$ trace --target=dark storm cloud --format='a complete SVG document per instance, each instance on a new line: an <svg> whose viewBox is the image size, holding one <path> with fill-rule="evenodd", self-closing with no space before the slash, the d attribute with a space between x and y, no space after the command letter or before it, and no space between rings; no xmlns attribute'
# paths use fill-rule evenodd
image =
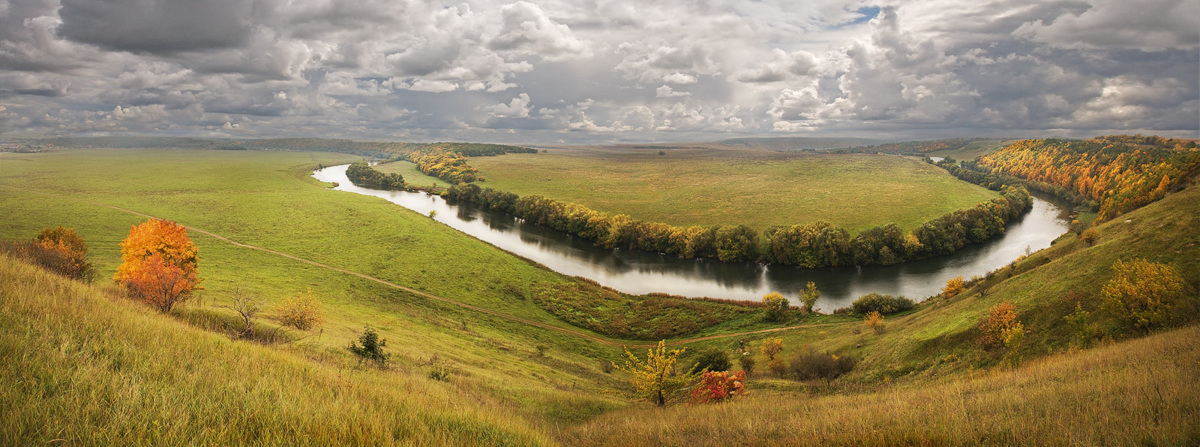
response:
<svg viewBox="0 0 1200 447"><path fill-rule="evenodd" d="M257 2L230 0L62 0L62 7L58 13L62 20L60 35L76 42L96 45L107 50L169 54L179 52L238 47L248 43L254 24L250 21Z"/></svg>
<svg viewBox="0 0 1200 447"><path fill-rule="evenodd" d="M305 134L357 138L468 140L523 142L648 141L713 139L736 135L826 134L922 137L1012 134L1086 136L1114 131L1196 136L1200 121L1200 2L1180 0L1079 0L966 2L945 0L863 2L859 0L668 1L635 3L619 0L456 1L444 4L419 0L195 0L0 0L0 132L88 133L105 132L156 132L254 136Z"/></svg>

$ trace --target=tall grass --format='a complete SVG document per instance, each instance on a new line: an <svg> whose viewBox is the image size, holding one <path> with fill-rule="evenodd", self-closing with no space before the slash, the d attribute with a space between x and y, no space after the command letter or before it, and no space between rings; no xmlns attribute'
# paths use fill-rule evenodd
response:
<svg viewBox="0 0 1200 447"><path fill-rule="evenodd" d="M340 356L318 355L293 347L267 347L196 329L124 298L114 289L71 282L5 256L0 256L0 393L0 445L59 443L97 445L228 445L252 443L283 445L524 445L553 444L552 440L532 429L505 404L483 396L467 397L456 388L432 384L420 375L356 368Z"/></svg>
<svg viewBox="0 0 1200 447"><path fill-rule="evenodd" d="M610 414L559 434L564 443L575 445L649 445L815 445L838 444L867 445L1195 445L1200 439L1200 358L1200 327L1192 327L1086 351L1047 357L1011 371L988 370L942 379L930 379L893 386L881 385L830 396L752 390L750 396L724 405L682 406L662 410L646 409Z"/></svg>

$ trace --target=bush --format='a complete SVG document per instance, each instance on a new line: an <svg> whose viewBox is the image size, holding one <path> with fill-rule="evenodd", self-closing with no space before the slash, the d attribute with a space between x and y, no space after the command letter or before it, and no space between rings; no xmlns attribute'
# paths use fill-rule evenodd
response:
<svg viewBox="0 0 1200 447"><path fill-rule="evenodd" d="M1098 239L1100 235L1099 230L1093 227L1085 230L1080 234L1080 239L1086 243L1090 246L1095 244Z"/></svg>
<svg viewBox="0 0 1200 447"><path fill-rule="evenodd" d="M819 379L832 380L852 370L856 363L851 357L841 357L827 353L818 353L806 346L804 350L795 356L788 367L788 376L796 380L810 380Z"/></svg>
<svg viewBox="0 0 1200 447"><path fill-rule="evenodd" d="M752 374L755 369L756 363L753 357L747 353L742 353L744 354L738 357L739 364L744 372L747 374Z"/></svg>
<svg viewBox="0 0 1200 447"><path fill-rule="evenodd" d="M871 312L878 312L885 315L911 310L915 304L913 301L902 296L896 297L889 295L872 292L860 297L853 302L851 308L854 313L865 316Z"/></svg>
<svg viewBox="0 0 1200 447"><path fill-rule="evenodd" d="M878 334L882 334L885 330L884 319L883 315L877 311L872 311L865 316L865 325L873 330Z"/></svg>
<svg viewBox="0 0 1200 447"><path fill-rule="evenodd" d="M383 352L383 348L386 347L386 339L380 339L378 333L368 325L364 330L363 334L359 338L359 344L351 340L349 350L360 358L360 363L363 361L371 361L382 367L388 362L390 355Z"/></svg>
<svg viewBox="0 0 1200 447"><path fill-rule="evenodd" d="M959 276L949 279L942 290L945 298L950 298L964 291L966 287L962 276ZM1027 246L1027 254L1029 250Z"/></svg>
<svg viewBox="0 0 1200 447"><path fill-rule="evenodd" d="M53 229L49 228L43 229L33 242L21 242L10 244L5 248L16 256L27 260L46 269L67 277L80 280L90 281L94 275L94 270L91 264L87 260L87 248L84 242L73 229L60 226Z"/></svg>
<svg viewBox="0 0 1200 447"><path fill-rule="evenodd" d="M702 374L700 382L691 395L691 400L693 404L705 403L729 399L735 396L748 394L744 387L745 371L740 371L731 374L723 371L711 371Z"/></svg>
<svg viewBox="0 0 1200 447"><path fill-rule="evenodd" d="M698 354L697 361L693 369L697 371L709 371L713 372L722 371L729 371L733 366L728 354L724 350L716 349L707 349L702 351Z"/></svg>
<svg viewBox="0 0 1200 447"><path fill-rule="evenodd" d="M775 360L775 356L782 351L782 339L778 338L768 338L763 340L761 347L761 353L770 360Z"/></svg>
<svg viewBox="0 0 1200 447"><path fill-rule="evenodd" d="M991 308L988 315L982 320L978 326L982 334L980 341L983 347L990 349L1005 347L1006 332L1017 325L1017 313L1014 305L1010 301L1005 301Z"/></svg>
<svg viewBox="0 0 1200 447"><path fill-rule="evenodd" d="M1104 298L1103 308L1124 325L1144 332L1163 325L1168 322L1172 308L1183 292L1183 280L1172 266L1139 259L1135 259L1128 262L1118 261L1113 265L1113 276L1102 290Z"/></svg>
<svg viewBox="0 0 1200 447"><path fill-rule="evenodd" d="M301 295L285 299L278 305L277 310L279 321L283 324L301 330L307 330L322 324L324 320L324 315L321 310L321 303L310 294Z"/></svg>
<svg viewBox="0 0 1200 447"><path fill-rule="evenodd" d="M765 314L764 319L768 321L778 321L783 318L790 305L789 301L778 292L773 292L764 296L762 300L765 310Z"/></svg>

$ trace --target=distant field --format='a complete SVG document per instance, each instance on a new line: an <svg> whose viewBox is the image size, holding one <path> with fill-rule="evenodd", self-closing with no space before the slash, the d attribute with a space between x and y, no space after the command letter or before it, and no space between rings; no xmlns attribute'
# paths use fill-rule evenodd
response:
<svg viewBox="0 0 1200 447"><path fill-rule="evenodd" d="M407 184L422 187L429 187L439 183L443 187L448 186L447 182L434 177L428 176L419 171L414 163L406 161L398 161L396 162L381 164L374 167L379 171L386 173L397 173L401 175Z"/></svg>
<svg viewBox="0 0 1200 447"><path fill-rule="evenodd" d="M824 220L854 232L893 222L908 230L927 220L997 197L996 193L951 177L942 170L913 158L877 155L807 154L750 151L668 150L661 157L656 150L583 150L556 149L546 153L471 158L470 164L480 169L483 180L478 185L526 195L536 194L563 201L579 203L599 211L614 214L626 214L643 221L668 223L676 226L745 224L760 230L776 225L792 225Z"/></svg>
<svg viewBox="0 0 1200 447"><path fill-rule="evenodd" d="M930 156L941 157L951 157L957 160L971 160L977 157L991 153L1001 149L1018 140L975 140L960 148L949 150L937 151L929 153Z"/></svg>

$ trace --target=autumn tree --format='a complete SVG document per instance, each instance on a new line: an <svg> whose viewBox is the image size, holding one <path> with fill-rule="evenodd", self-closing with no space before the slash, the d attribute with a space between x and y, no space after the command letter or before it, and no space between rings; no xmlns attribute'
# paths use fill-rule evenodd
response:
<svg viewBox="0 0 1200 447"><path fill-rule="evenodd" d="M946 284L941 290L946 298L950 298L964 291L965 289L965 284L962 275L949 279Z"/></svg>
<svg viewBox="0 0 1200 447"><path fill-rule="evenodd" d="M872 311L865 315L864 323L867 327L873 330L878 334L882 334L885 330L884 317L879 311Z"/></svg>
<svg viewBox="0 0 1200 447"><path fill-rule="evenodd" d="M74 229L61 226L43 229L32 242L16 243L12 245L16 254L54 272L74 279L89 280L94 272L92 265L87 260L87 248L82 238L77 235Z"/></svg>
<svg viewBox="0 0 1200 447"><path fill-rule="evenodd" d="M198 249L186 234L186 228L174 222L155 218L132 227L129 236L121 243L123 263L119 266L114 278L117 283L124 286L137 298L164 312L169 312L176 304L186 301L193 290L200 288L197 265L198 259Z"/></svg>
<svg viewBox="0 0 1200 447"><path fill-rule="evenodd" d="M821 292L816 287L815 282L811 281L807 282L805 290L800 294L800 298L803 304L805 313L813 312L816 300L821 296Z"/></svg>
<svg viewBox="0 0 1200 447"><path fill-rule="evenodd" d="M1163 325L1169 320L1171 310L1183 291L1183 280L1172 266L1140 259L1135 259L1127 262L1118 260L1113 266L1113 275L1101 290L1104 298L1103 308L1127 326L1144 332Z"/></svg>
<svg viewBox="0 0 1200 447"><path fill-rule="evenodd" d="M778 338L768 338L763 340L761 347L761 351L763 355L767 356L769 360L775 360L775 356L781 352L783 348L782 339Z"/></svg>
<svg viewBox="0 0 1200 447"><path fill-rule="evenodd" d="M764 318L768 321L777 321L783 318L790 305L789 301L784 296L777 292L772 292L761 298L765 308L765 314Z"/></svg>
<svg viewBox="0 0 1200 447"><path fill-rule="evenodd" d="M627 359L623 366L614 364L616 368L630 375L629 381L633 388L633 396L638 399L650 401L657 406L661 407L686 397L688 393L697 381L698 375L694 370L683 374L675 374L674 367L679 355L683 353L687 348L668 350L665 345L665 341L660 341L656 348L648 350L645 361L641 360L627 349L624 350Z"/></svg>
<svg viewBox="0 0 1200 447"><path fill-rule="evenodd" d="M733 373L723 371L710 371L702 374L698 385L691 394L692 403L697 404L722 401L736 396L749 394L744 385L746 372L741 370Z"/></svg>
<svg viewBox="0 0 1200 447"><path fill-rule="evenodd" d="M1017 320L1018 315L1015 306L1010 301L1004 301L992 307L986 317L979 323L978 327L982 334L980 342L986 349L1006 347L1006 340L1013 336L1012 329L1020 324Z"/></svg>

